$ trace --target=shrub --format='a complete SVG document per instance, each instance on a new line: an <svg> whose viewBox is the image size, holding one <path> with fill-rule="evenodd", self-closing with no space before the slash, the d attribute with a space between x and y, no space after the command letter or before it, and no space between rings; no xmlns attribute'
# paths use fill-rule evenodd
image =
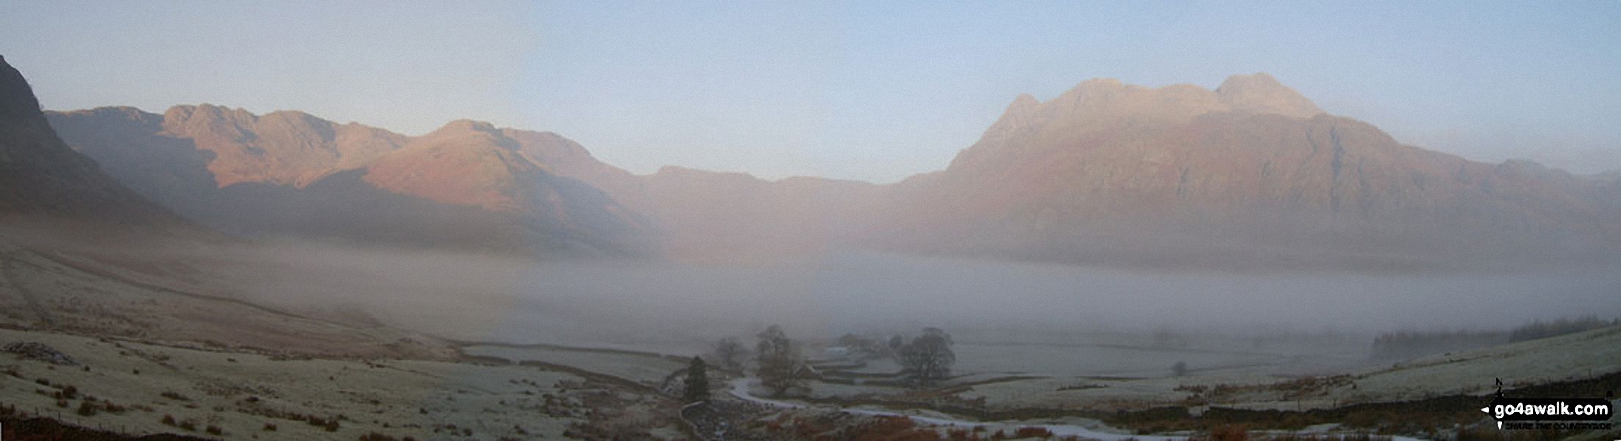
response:
<svg viewBox="0 0 1621 441"><path fill-rule="evenodd" d="M208 425L205 429L206 433L214 435L223 435L223 431L220 427L213 425Z"/></svg>
<svg viewBox="0 0 1621 441"><path fill-rule="evenodd" d="M170 391L166 391L160 394L162 397L174 400L181 401L190 401L190 399L176 392Z"/></svg>
<svg viewBox="0 0 1621 441"><path fill-rule="evenodd" d="M161 420L162 424L170 426L175 426L176 422L175 418L171 415L165 414Z"/></svg>
<svg viewBox="0 0 1621 441"><path fill-rule="evenodd" d="M1016 438L1026 438L1037 437L1044 438L1053 436L1053 433L1049 430L1043 427L1020 427L1015 431L1014 436Z"/></svg>
<svg viewBox="0 0 1621 441"><path fill-rule="evenodd" d="M1211 430L1211 441L1248 441L1248 436L1247 427L1240 425L1222 425Z"/></svg>
<svg viewBox="0 0 1621 441"><path fill-rule="evenodd" d="M266 422L261 430L266 431L276 431L277 429L277 425L273 423Z"/></svg>
<svg viewBox="0 0 1621 441"><path fill-rule="evenodd" d="M186 419L179 422L178 427L184 430L191 431L196 431L196 422L190 419Z"/></svg>
<svg viewBox="0 0 1621 441"><path fill-rule="evenodd" d="M309 415L306 420L308 424L312 426L321 427L330 432L335 431L340 427L339 417L324 418L312 415Z"/></svg>
<svg viewBox="0 0 1621 441"><path fill-rule="evenodd" d="M85 416L92 416L96 414L96 407L92 402L88 401L82 401L78 408L76 412L78 415Z"/></svg>

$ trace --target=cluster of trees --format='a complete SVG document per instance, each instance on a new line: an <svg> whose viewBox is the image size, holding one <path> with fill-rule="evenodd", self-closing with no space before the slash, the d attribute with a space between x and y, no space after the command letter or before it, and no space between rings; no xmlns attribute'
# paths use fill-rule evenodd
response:
<svg viewBox="0 0 1621 441"><path fill-rule="evenodd" d="M775 395L781 395L791 390L804 388L804 379L799 376L799 370L804 363L798 347L778 325L772 325L757 335L758 340L754 350L757 376L762 380L763 385L772 390ZM719 366L735 372L741 372L744 368L744 362L749 352L736 337L724 337L716 343L712 356ZM700 357L694 357L688 366L685 397L689 402L708 400L707 363Z"/></svg>
<svg viewBox="0 0 1621 441"><path fill-rule="evenodd" d="M921 334L909 340L897 334L884 341L853 334L844 334L836 342L852 353L893 358L902 368L902 373L916 385L928 386L949 378L956 359L951 336L941 328L924 328ZM805 388L806 372L810 371L799 346L779 326L773 325L756 335L757 340L752 351L755 373L765 387L778 395ZM717 342L710 357L714 365L733 372L742 372L752 353L735 337L726 337ZM695 370L699 365L689 366L689 376ZM687 383L693 385L694 378ZM695 359L694 363L703 362Z"/></svg>
<svg viewBox="0 0 1621 441"><path fill-rule="evenodd" d="M758 335L755 352L757 367L757 376L761 378L762 384L778 396L790 390L805 388L804 379L799 377L798 370L803 361L798 348L780 327L772 325Z"/></svg>
<svg viewBox="0 0 1621 441"><path fill-rule="evenodd" d="M852 353L864 354L875 357L890 357L900 364L905 375L913 382L920 385L931 385L950 377L951 366L955 363L955 354L951 348L953 342L949 334L939 328L930 327L923 330L922 334L909 340L900 335L894 335L882 344L876 339L853 334L846 334L838 339L838 343Z"/></svg>
<svg viewBox="0 0 1621 441"><path fill-rule="evenodd" d="M953 344L951 337L944 330L930 327L924 329L922 335L918 336L894 349L895 358L909 378L917 384L927 386L950 377L951 366L955 363L955 355L951 348ZM891 339L892 346L896 341L897 337Z"/></svg>
<svg viewBox="0 0 1621 441"><path fill-rule="evenodd" d="M756 335L757 341L752 352L756 376L776 395L781 395L791 390L802 389L806 386L799 371L804 364L804 360L800 353L800 346L787 336L780 326L773 325ZM740 340L734 337L724 337L715 344L711 358L717 366L727 370L740 373L744 371L751 352Z"/></svg>

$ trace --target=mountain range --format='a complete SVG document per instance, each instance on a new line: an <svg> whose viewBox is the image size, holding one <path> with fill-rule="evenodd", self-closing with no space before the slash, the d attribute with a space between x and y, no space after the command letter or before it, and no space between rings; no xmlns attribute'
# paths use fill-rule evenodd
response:
<svg viewBox="0 0 1621 441"><path fill-rule="evenodd" d="M554 135L497 129L484 122L456 121L423 136L410 137L356 124L337 124L299 112L284 111L261 115L209 105L173 107L160 116L124 106L50 114L52 123L69 143L101 163L103 168L130 188L199 223L233 234L252 237L285 237L494 250L552 255L642 255L654 245L645 238L645 221L594 186L549 170L545 158L565 165L574 144Z"/></svg>
<svg viewBox="0 0 1621 441"><path fill-rule="evenodd" d="M887 185L807 177L769 181L742 174L669 167L640 176L597 160L582 146L555 133L499 128L476 121L455 121L423 136L408 136L354 123L338 124L302 112L278 111L262 115L211 105L175 106L160 115L122 106L45 114L67 145L93 160L118 183L192 221L238 235L456 247L551 256L643 256L708 259L859 249L1068 262L1216 266L1427 266L1468 259L1614 257L1621 244L1621 179L1614 175L1579 176L1520 160L1491 165L1402 144L1370 124L1325 113L1306 98L1263 73L1230 77L1214 91L1186 84L1149 89L1109 79L1088 80L1048 102L1021 94L989 129L945 168ZM72 173L42 167L36 174L79 182ZM88 177L81 184L122 192L106 179ZM30 191L41 184L6 185L7 190ZM59 162L83 169L93 165L79 159Z"/></svg>

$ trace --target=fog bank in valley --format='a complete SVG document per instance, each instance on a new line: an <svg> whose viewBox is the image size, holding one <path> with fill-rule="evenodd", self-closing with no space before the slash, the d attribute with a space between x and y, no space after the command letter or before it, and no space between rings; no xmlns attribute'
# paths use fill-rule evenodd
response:
<svg viewBox="0 0 1621 441"><path fill-rule="evenodd" d="M363 312L386 323L460 340L581 345L671 345L695 348L718 335L746 335L768 324L780 324L806 338L830 338L849 331L892 332L930 326L958 329L1146 333L1164 330L1211 332L1245 335L1283 332L1365 334L1397 330L1504 329L1532 320L1588 315L1611 318L1621 315L1621 274L1598 270L1376 274L1349 272L1252 273L1200 271L1144 271L851 252L755 263L705 264L639 260L554 261L478 254L295 243L169 251L225 291L286 308L346 318Z"/></svg>

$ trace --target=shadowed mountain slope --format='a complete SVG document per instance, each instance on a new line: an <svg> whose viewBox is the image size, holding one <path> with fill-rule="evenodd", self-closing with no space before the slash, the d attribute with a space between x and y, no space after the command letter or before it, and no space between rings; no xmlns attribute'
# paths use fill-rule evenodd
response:
<svg viewBox="0 0 1621 441"><path fill-rule="evenodd" d="M180 233L201 231L127 188L101 170L95 161L71 149L57 135L40 109L38 101L23 75L0 57L0 219L40 221L61 226L62 222L89 223L99 226L115 226L127 231Z"/></svg>

